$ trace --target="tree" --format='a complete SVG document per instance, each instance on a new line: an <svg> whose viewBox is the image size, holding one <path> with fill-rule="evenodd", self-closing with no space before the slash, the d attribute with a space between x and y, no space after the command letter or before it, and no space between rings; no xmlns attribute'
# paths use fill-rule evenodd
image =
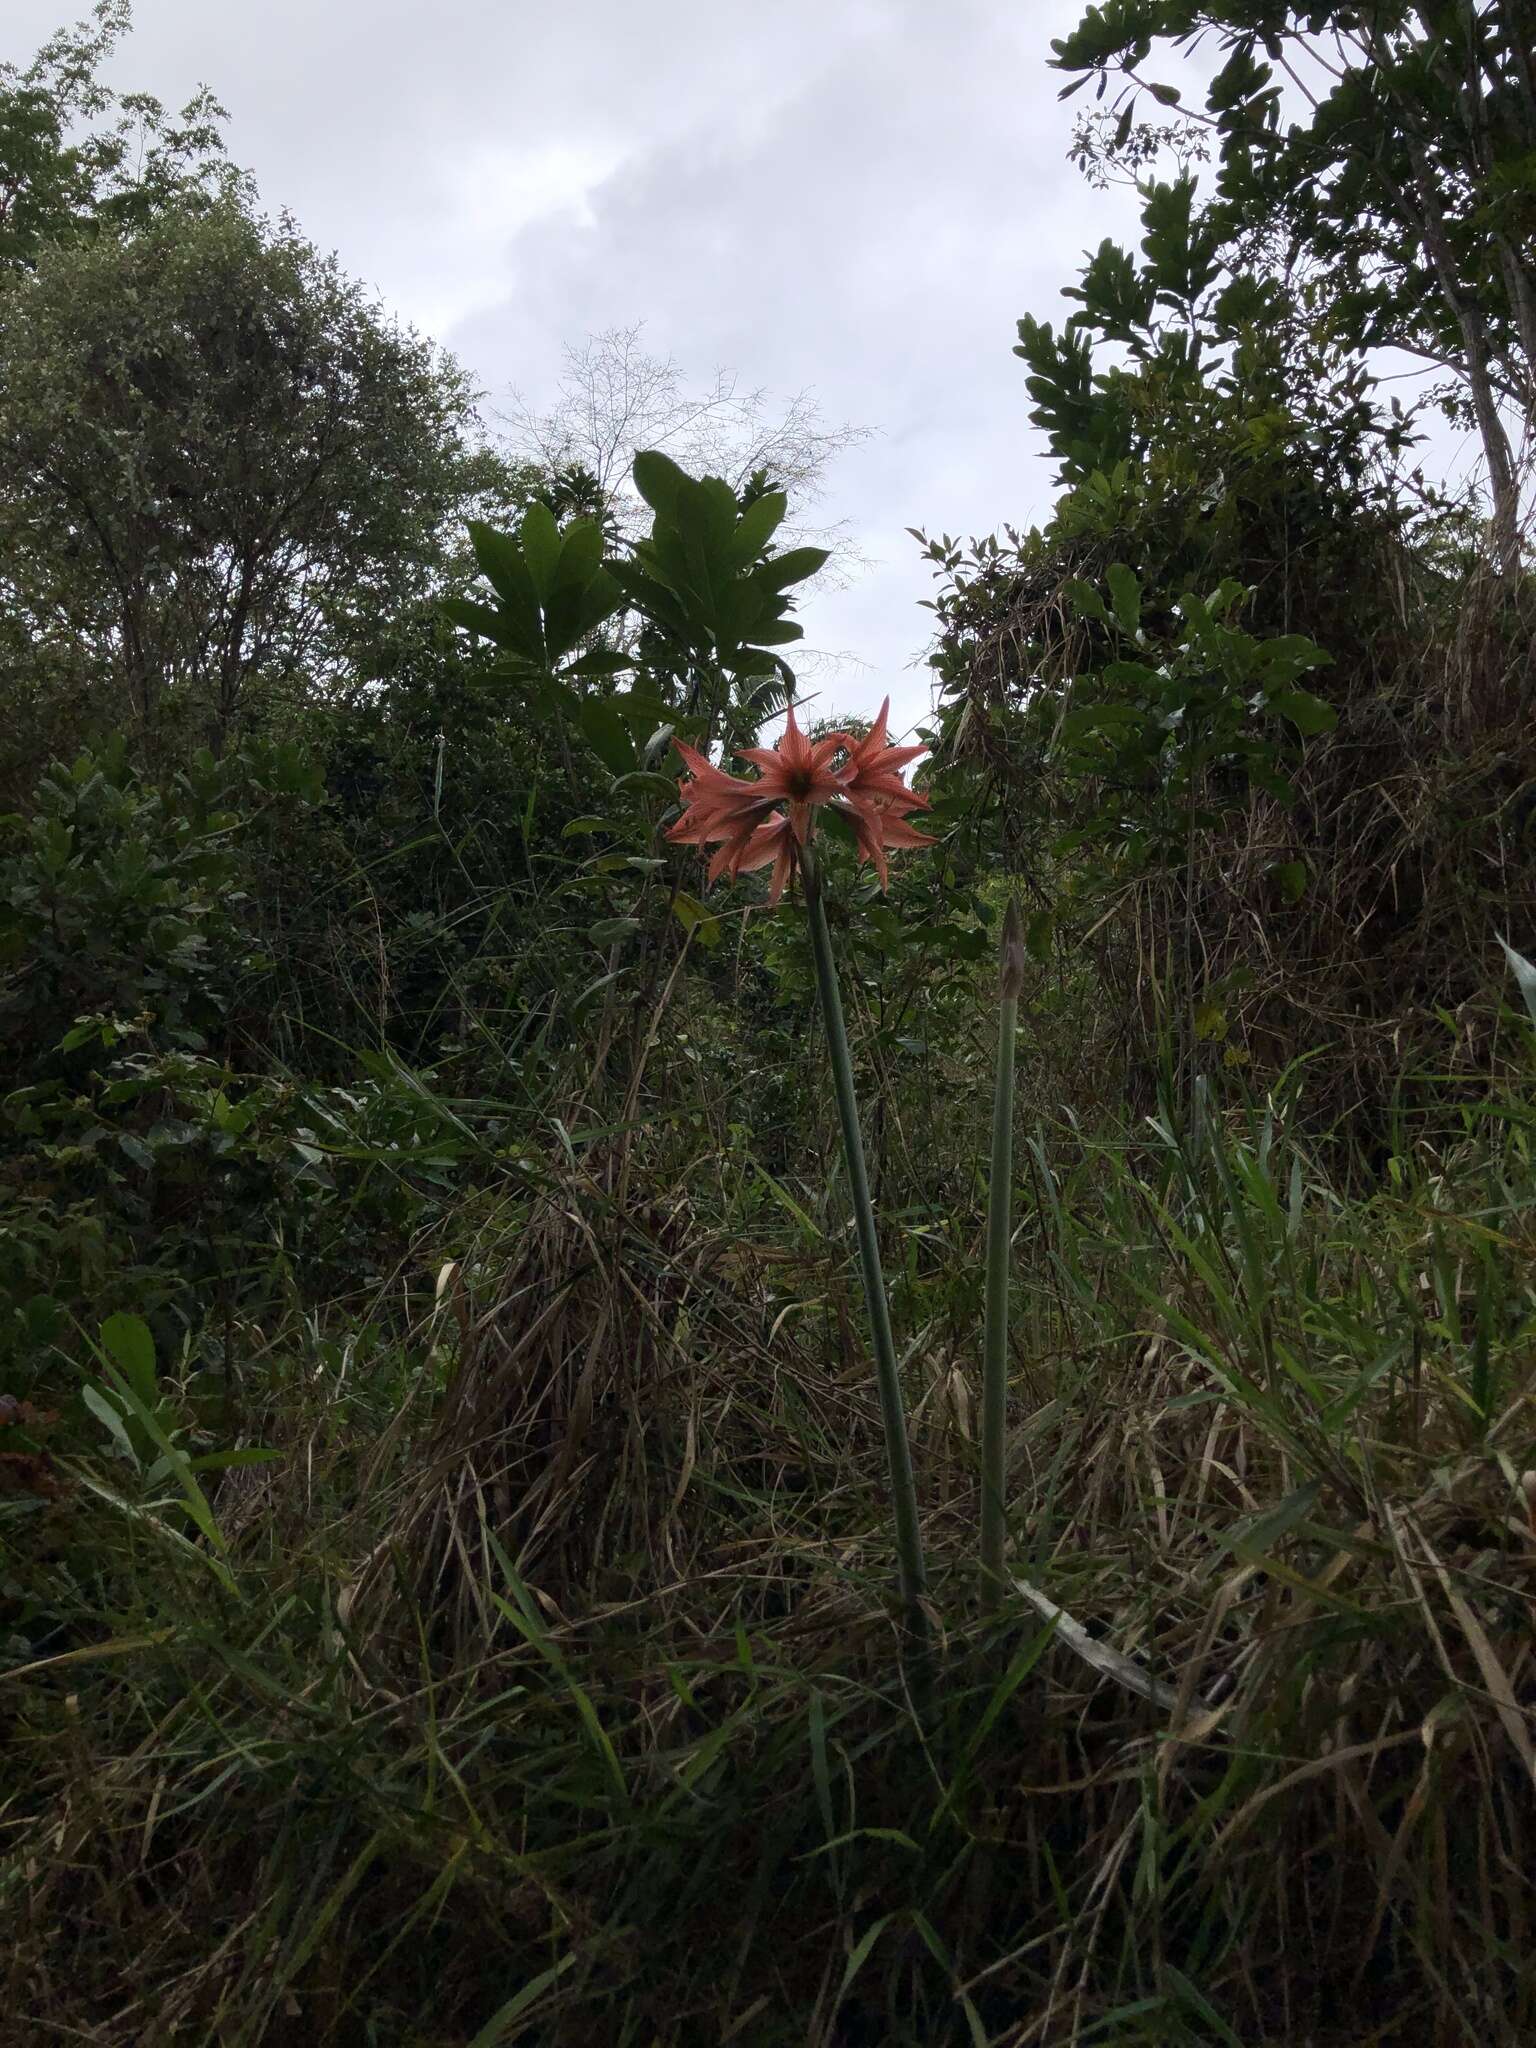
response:
<svg viewBox="0 0 1536 2048"><path fill-rule="evenodd" d="M12 675L73 675L118 722L155 737L176 721L220 743L269 703L338 674L354 649L443 585L463 515L506 482L504 467L479 446L473 391L453 361L393 321L285 220L273 228L227 200L201 213L170 212L144 229L40 250L33 273L0 294L0 602L10 619Z"/></svg>
<svg viewBox="0 0 1536 2048"><path fill-rule="evenodd" d="M1144 73L1155 45L1186 52L1212 37L1225 57L1190 120L1219 136L1221 162L1215 202L1203 211L1203 228L1214 254L1240 268L1255 242L1284 249L1298 297L1320 338L1349 351L1391 346L1450 373L1437 395L1451 416L1475 424L1486 460L1495 559L1506 576L1520 566L1520 482L1509 422L1536 412L1536 11L1526 0L1313 0L1306 4L1193 4L1193 0L1110 0L1088 9L1075 33L1054 43L1056 65L1078 76L1069 93L1095 74L1122 78L1109 152L1139 150L1134 111L1143 92L1164 108L1182 105L1180 88Z"/></svg>
<svg viewBox="0 0 1536 2048"><path fill-rule="evenodd" d="M91 17L50 37L26 68L0 63L0 280L33 270L44 248L112 228L142 225L171 204L185 210L241 191L248 181L225 158L218 126L226 111L202 88L174 121L150 94L117 95L101 82L99 71L132 25L130 0L98 0Z"/></svg>
<svg viewBox="0 0 1536 2048"><path fill-rule="evenodd" d="M565 349L556 402L540 412L516 394L506 423L514 456L537 467L550 480L544 495L557 515L575 511L610 527L616 537L633 539L646 529L651 513L631 483L635 455L648 449L663 452L689 472L723 478L744 502L771 487L785 491L799 509L815 503L834 457L869 436L865 427L825 424L813 396L801 391L776 418L762 389L744 388L735 372L721 369L705 387L690 388L676 360L649 355L641 345L641 326L607 329ZM848 546L841 530L801 524L791 529L793 539L833 547L846 559Z"/></svg>

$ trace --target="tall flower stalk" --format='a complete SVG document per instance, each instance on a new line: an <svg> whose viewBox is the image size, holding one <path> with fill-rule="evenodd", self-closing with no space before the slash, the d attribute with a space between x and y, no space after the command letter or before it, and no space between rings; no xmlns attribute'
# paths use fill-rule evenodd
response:
<svg viewBox="0 0 1536 2048"><path fill-rule="evenodd" d="M818 872L808 850L802 857L807 911L819 999L827 1038L870 1326L891 1490L898 1565L898 1589L908 1633L919 1646L927 1640L926 1575L909 1438L860 1127L852 1067L831 940Z"/></svg>
<svg viewBox="0 0 1536 2048"><path fill-rule="evenodd" d="M888 700L863 740L838 732L813 743L799 731L792 708L777 748L743 750L743 757L761 771L752 779L728 775L683 742L677 746L690 775L678 784L683 811L667 835L675 841L713 848L709 880L772 865L769 902L777 902L793 873L802 876L819 1002L825 1026L870 1326L893 1504L900 1599L908 1637L919 1652L927 1642L926 1575L910 1446L858 1113L852 1063L820 877L811 848L817 807L841 814L853 828L859 855L887 885L889 849L933 843L907 821L906 813L927 807L927 799L906 785L899 771L924 750L887 744Z"/></svg>
<svg viewBox="0 0 1536 2048"><path fill-rule="evenodd" d="M982 1487L980 1549L982 1606L989 1611L996 1609L1003 1585L1006 1526L1005 1439L1012 1174L1014 1062L1018 1004L1024 981L1026 953L1023 923L1016 898L1010 897L1003 924L1000 953L1000 1014L994 1100L988 1210L982 1422Z"/></svg>

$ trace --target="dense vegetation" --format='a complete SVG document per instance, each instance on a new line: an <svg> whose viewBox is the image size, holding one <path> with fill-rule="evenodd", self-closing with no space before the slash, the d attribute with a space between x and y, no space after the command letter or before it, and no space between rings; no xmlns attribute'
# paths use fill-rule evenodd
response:
<svg viewBox="0 0 1536 2048"><path fill-rule="evenodd" d="M863 724L827 717L813 869L790 848L774 905L744 841L705 888L703 778L795 701L795 590L827 567L790 503L839 440L803 418L677 442L673 377L615 333L570 360L654 426L650 446L549 418L515 448L489 437L459 367L391 319L227 163L208 96L177 117L100 82L129 13L111 0L0 81L0 1859L4 2042L465 2043L1517 2044L1535 2038L1536 1550L1536 585L1521 517L1536 370L1536 91L1524 0L1293 6L1110 0L1055 50L1069 92L1099 82L1072 146L1093 181L1137 181L1141 249L1099 246L1055 322L1020 319L1021 390L1059 465L1046 523L969 542L918 534L936 572L922 846L905 844ZM1413 449L1438 408L1479 436L1487 499L1426 483ZM1385 347L1434 366L1418 407L1381 400ZM1001 1505L1006 1573L978 1575L978 1530ZM870 1185L838 1147L856 1094ZM1197 92L1150 76L1194 49Z"/></svg>

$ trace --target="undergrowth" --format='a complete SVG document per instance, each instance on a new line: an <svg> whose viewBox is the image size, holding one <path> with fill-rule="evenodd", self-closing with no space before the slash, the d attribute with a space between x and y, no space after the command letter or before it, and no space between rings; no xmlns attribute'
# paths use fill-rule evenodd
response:
<svg viewBox="0 0 1536 2048"><path fill-rule="evenodd" d="M203 1473L215 1533L198 1530L175 1471L19 1411L6 1432L49 1481L0 1495L5 1541L4 2040L410 2043L1520 2043L1536 2024L1529 1932L1533 1524L1523 1492L1536 1364L1533 1120L1522 1094L1490 1095L1435 1127L1405 1119L1376 1188L1344 1190L1300 1131L1284 1086L1263 1106L1192 1104L1090 1139L1069 1123L1020 1131L1010 1461L1012 1596L988 1619L974 1595L978 1331L953 1310L948 1243L916 1254L899 1319L939 1630L932 1700L913 1703L895 1657L878 1417L865 1364L847 1344L851 1249L835 1212L734 1153L696 1157L655 1129L519 1154L368 1300L277 1319L241 1369L245 1440L277 1455ZM167 1365L163 1397L189 1458L219 1445ZM1135 1662L1155 1697L1087 1660L1102 1650Z"/></svg>

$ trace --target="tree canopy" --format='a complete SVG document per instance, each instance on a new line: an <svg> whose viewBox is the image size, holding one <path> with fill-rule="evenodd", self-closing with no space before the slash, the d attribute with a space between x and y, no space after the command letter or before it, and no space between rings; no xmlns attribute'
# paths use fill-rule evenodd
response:
<svg viewBox="0 0 1536 2048"><path fill-rule="evenodd" d="M1347 0L1347 4L1208 6L1189 0L1112 0L1088 9L1075 32L1053 43L1055 64L1074 76L1069 93L1093 78L1119 78L1107 153L1136 152L1137 109L1148 101L1210 131L1220 151L1214 195L1199 211L1205 257L1241 274L1265 250L1319 343L1354 351L1390 346L1445 374L1437 393L1450 412L1474 424L1484 452L1497 560L1508 575L1520 560L1520 491L1511 433L1536 410L1536 15L1529 0ZM1152 75L1160 54L1208 61L1211 44L1220 55L1198 108L1187 107L1181 85Z"/></svg>

